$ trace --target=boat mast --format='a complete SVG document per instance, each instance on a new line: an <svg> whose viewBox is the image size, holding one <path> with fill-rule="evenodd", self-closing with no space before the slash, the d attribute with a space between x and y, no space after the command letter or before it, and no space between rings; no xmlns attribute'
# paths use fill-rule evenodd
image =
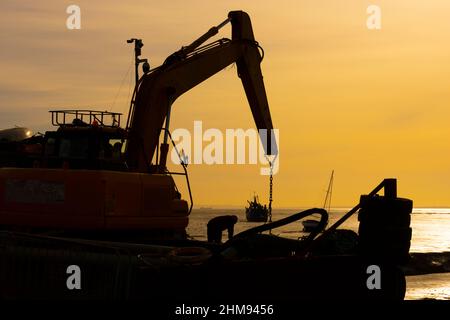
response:
<svg viewBox="0 0 450 320"><path fill-rule="evenodd" d="M334 170L332 170L332 171L328 187L327 192L324 203L323 208L326 209L328 210L326 211L330 211L331 203L332 192L334 176Z"/></svg>

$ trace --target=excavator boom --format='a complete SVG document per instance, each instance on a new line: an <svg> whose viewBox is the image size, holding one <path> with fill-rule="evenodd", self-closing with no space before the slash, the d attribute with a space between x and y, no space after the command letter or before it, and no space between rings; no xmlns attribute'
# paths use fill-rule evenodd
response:
<svg viewBox="0 0 450 320"><path fill-rule="evenodd" d="M134 109L130 110L131 120L129 127L129 138L126 153L126 160L129 167L133 170L139 172L148 172L150 163L158 146L160 130L171 111L172 104L181 95L233 63L237 64L238 76L241 78L257 129L271 130L273 126L261 71L260 67L261 55L258 44L255 40L249 16L244 11L232 11L224 22L217 27L212 28L197 40L168 57L163 65L142 77L137 86L134 101ZM229 21L232 25L232 40L224 39L203 48L197 47L217 33L217 30ZM270 134L264 135L268 138L263 144L266 148L266 154L276 154L276 146L272 145L274 140L272 130Z"/></svg>

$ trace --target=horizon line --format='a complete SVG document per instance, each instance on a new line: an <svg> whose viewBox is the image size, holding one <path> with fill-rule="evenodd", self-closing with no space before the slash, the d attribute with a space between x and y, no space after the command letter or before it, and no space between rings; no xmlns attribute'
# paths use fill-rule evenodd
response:
<svg viewBox="0 0 450 320"><path fill-rule="evenodd" d="M245 209L245 206L233 205L197 205L199 206L194 205L193 209L241 209L239 208ZM416 209L449 209L450 211L450 206L446 205L448 206L413 206L413 210ZM295 209L314 208L319 206L300 206L296 207L282 206L280 207L271 208L274 209ZM351 209L355 207L356 206L332 206L331 209Z"/></svg>

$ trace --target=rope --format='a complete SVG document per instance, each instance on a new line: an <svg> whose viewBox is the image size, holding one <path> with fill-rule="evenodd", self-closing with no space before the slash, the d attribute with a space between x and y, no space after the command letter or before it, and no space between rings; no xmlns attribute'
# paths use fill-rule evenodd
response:
<svg viewBox="0 0 450 320"><path fill-rule="evenodd" d="M133 60L132 60L125 75L124 75L122 79L118 90L111 105L110 110L111 112L115 106L116 101L120 93L125 80L130 72L131 68L133 65ZM134 56L133 57L134 59ZM129 97L129 94L128 95ZM128 101L128 98L127 99Z"/></svg>

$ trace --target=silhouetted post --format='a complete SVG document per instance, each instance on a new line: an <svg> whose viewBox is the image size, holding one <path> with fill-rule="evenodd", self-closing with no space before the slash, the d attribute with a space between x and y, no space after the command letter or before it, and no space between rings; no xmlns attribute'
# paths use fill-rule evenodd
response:
<svg viewBox="0 0 450 320"><path fill-rule="evenodd" d="M398 180L390 178L392 179L385 179L384 182L384 196L387 198L393 199L397 198L397 181Z"/></svg>

